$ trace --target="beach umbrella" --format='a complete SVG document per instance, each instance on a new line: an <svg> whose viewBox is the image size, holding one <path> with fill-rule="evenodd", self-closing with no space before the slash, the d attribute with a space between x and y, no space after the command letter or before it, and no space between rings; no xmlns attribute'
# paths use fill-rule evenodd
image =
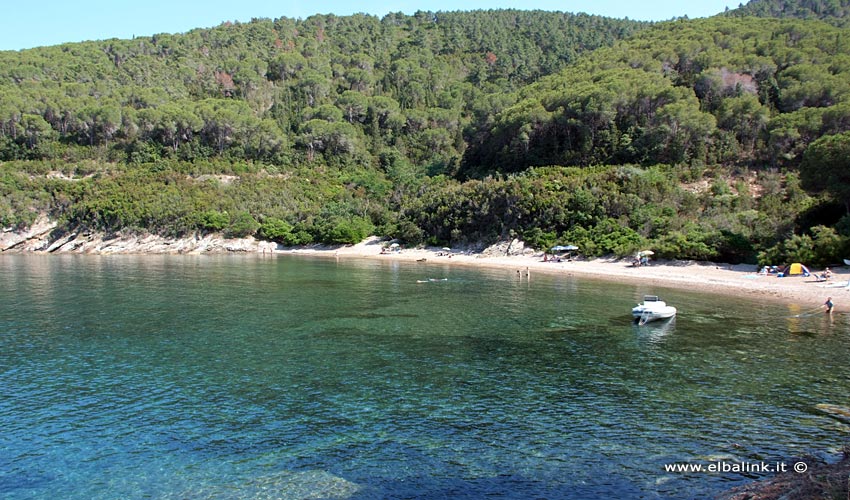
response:
<svg viewBox="0 0 850 500"><path fill-rule="evenodd" d="M650 250L643 250L638 253L639 256L645 256L654 255L654 251Z"/></svg>
<svg viewBox="0 0 850 500"><path fill-rule="evenodd" d="M578 247L574 245L559 245L551 248L550 252L554 254L558 252L566 252L566 256L569 260L572 251L578 250Z"/></svg>
<svg viewBox="0 0 850 500"><path fill-rule="evenodd" d="M400 246L399 243L392 243L390 246L390 248L396 248Z"/></svg>
<svg viewBox="0 0 850 500"><path fill-rule="evenodd" d="M447 251L451 251L451 248L446 247L442 247L442 250Z"/></svg>

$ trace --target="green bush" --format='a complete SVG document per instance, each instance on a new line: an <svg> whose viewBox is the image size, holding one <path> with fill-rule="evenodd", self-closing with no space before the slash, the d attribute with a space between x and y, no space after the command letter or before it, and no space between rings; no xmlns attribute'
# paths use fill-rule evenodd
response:
<svg viewBox="0 0 850 500"><path fill-rule="evenodd" d="M388 235L400 240L409 245L418 245L424 242L424 231L410 220L403 219L391 227L385 228L385 231Z"/></svg>
<svg viewBox="0 0 850 500"><path fill-rule="evenodd" d="M814 243L813 239L807 235L793 235L778 244L759 253L758 260L760 265L780 265L795 262L800 262L805 264L809 264L813 261L815 256Z"/></svg>
<svg viewBox="0 0 850 500"><path fill-rule="evenodd" d="M338 216L330 219L321 225L320 233L322 241L326 243L343 244L356 244L372 234L374 227L370 220L360 216L342 217Z"/></svg>
<svg viewBox="0 0 850 500"><path fill-rule="evenodd" d="M705 235L700 232L695 228L685 233L678 231L674 231L654 241L652 246L658 257L700 260L714 260L718 255L717 250L707 244L705 240Z"/></svg>
<svg viewBox="0 0 850 500"><path fill-rule="evenodd" d="M258 232L258 234L261 238L285 244L292 244L290 242L293 238L292 229L293 231L293 226L282 220L277 218L266 218L260 225Z"/></svg>
<svg viewBox="0 0 850 500"><path fill-rule="evenodd" d="M253 235L258 229L260 225L250 213L243 211L234 215L231 220L229 225L224 232L225 236L229 238L242 238Z"/></svg>
<svg viewBox="0 0 850 500"><path fill-rule="evenodd" d="M228 214L212 210L208 210L200 214L198 224L201 229L212 231L220 231L226 228L230 223L230 218Z"/></svg>
<svg viewBox="0 0 850 500"><path fill-rule="evenodd" d="M541 250L546 250L555 245L558 240L556 232L552 231L547 232L538 227L534 227L523 232L522 237L523 241L530 247Z"/></svg>
<svg viewBox="0 0 850 500"><path fill-rule="evenodd" d="M561 240L571 242L579 247L579 252L587 256L594 257L613 254L619 256L625 256L640 250L645 240L637 232L620 224L614 219L607 219L589 229L576 225L562 235Z"/></svg>

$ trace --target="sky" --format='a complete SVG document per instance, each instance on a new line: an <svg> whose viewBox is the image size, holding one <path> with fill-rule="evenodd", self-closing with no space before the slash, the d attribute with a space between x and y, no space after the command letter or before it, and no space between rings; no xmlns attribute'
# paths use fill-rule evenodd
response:
<svg viewBox="0 0 850 500"><path fill-rule="evenodd" d="M359 2L334 0L292 1L270 0L11 0L4 3L0 24L0 50L16 50L64 43L115 38L130 39L136 36L149 36L161 33L181 33L196 28L214 27L226 21L248 22L253 18L305 18L315 14L334 14L341 16L364 12L381 17L390 12L414 13L418 11L447 11L487 9L534 9L588 14L637 20L662 21L682 16L693 18L710 16L747 2L718 0L685 1L679 0L526 0L518 2L495 0L408 0Z"/></svg>

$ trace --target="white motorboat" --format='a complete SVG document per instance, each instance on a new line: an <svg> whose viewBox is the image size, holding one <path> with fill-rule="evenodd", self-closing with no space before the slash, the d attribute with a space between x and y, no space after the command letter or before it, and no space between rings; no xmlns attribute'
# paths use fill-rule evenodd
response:
<svg viewBox="0 0 850 500"><path fill-rule="evenodd" d="M635 320L641 325L652 321L671 318L676 315L677 311L675 307L668 305L657 296L651 295L646 295L641 303L632 309L632 314Z"/></svg>

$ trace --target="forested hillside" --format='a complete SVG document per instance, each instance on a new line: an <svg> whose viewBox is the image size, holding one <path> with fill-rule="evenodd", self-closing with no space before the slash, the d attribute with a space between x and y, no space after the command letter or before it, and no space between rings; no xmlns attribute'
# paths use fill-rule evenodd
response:
<svg viewBox="0 0 850 500"><path fill-rule="evenodd" d="M464 161L470 168L488 172L495 168L510 171L533 165L663 164L727 164L781 167L797 164L806 145L821 135L845 131L850 113L850 57L850 37L842 30L817 22L785 21L752 18L669 22L612 47L595 51L566 70L527 87L518 94L517 102L496 116L492 127L484 128Z"/></svg>
<svg viewBox="0 0 850 500"><path fill-rule="evenodd" d="M372 232L412 243L471 244L518 236L541 248L557 243L577 243L587 255L625 254L650 244L661 256L736 261L800 259L814 264L833 262L848 252L850 183L843 175L850 124L849 86L850 42L844 29L816 20L784 20L729 16L651 24L572 14L502 10L404 15L264 19L175 35L73 44L0 54L0 222L7 229L26 226L45 211L60 222L60 230L148 231L171 236L213 231L233 236L254 235L288 244L356 242Z"/></svg>
<svg viewBox="0 0 850 500"><path fill-rule="evenodd" d="M502 95L570 64L578 55L647 27L645 23L559 13L514 11L482 11L386 16L314 16L304 20L266 19L173 35L79 43L0 54L0 159L5 160L0 220L4 227L29 225L45 209L66 228L81 227L110 231L144 229L176 236L191 231L223 231L232 235L253 234L263 221L262 235L290 242L349 241L389 223L405 185L456 168L465 147L463 129L502 108ZM292 237L278 234L289 226L296 226Z"/></svg>
<svg viewBox="0 0 850 500"><path fill-rule="evenodd" d="M813 19L820 19L835 25L846 26L850 20L850 1L846 0L761 0L752 1L724 14L737 17L750 16L784 18Z"/></svg>
<svg viewBox="0 0 850 500"><path fill-rule="evenodd" d="M71 44L0 54L0 90L2 97L0 158L7 160L86 156L138 163L166 158L194 161L200 158L223 157L288 165L325 155L346 163L371 163L385 147L397 148L405 158L418 164L443 168L458 160L463 151L462 131L477 115L497 111L500 105L486 96L514 90L567 66L577 55L614 42L646 26L641 23L581 15L506 10L385 16L314 16L304 20L262 19L175 35Z"/></svg>

